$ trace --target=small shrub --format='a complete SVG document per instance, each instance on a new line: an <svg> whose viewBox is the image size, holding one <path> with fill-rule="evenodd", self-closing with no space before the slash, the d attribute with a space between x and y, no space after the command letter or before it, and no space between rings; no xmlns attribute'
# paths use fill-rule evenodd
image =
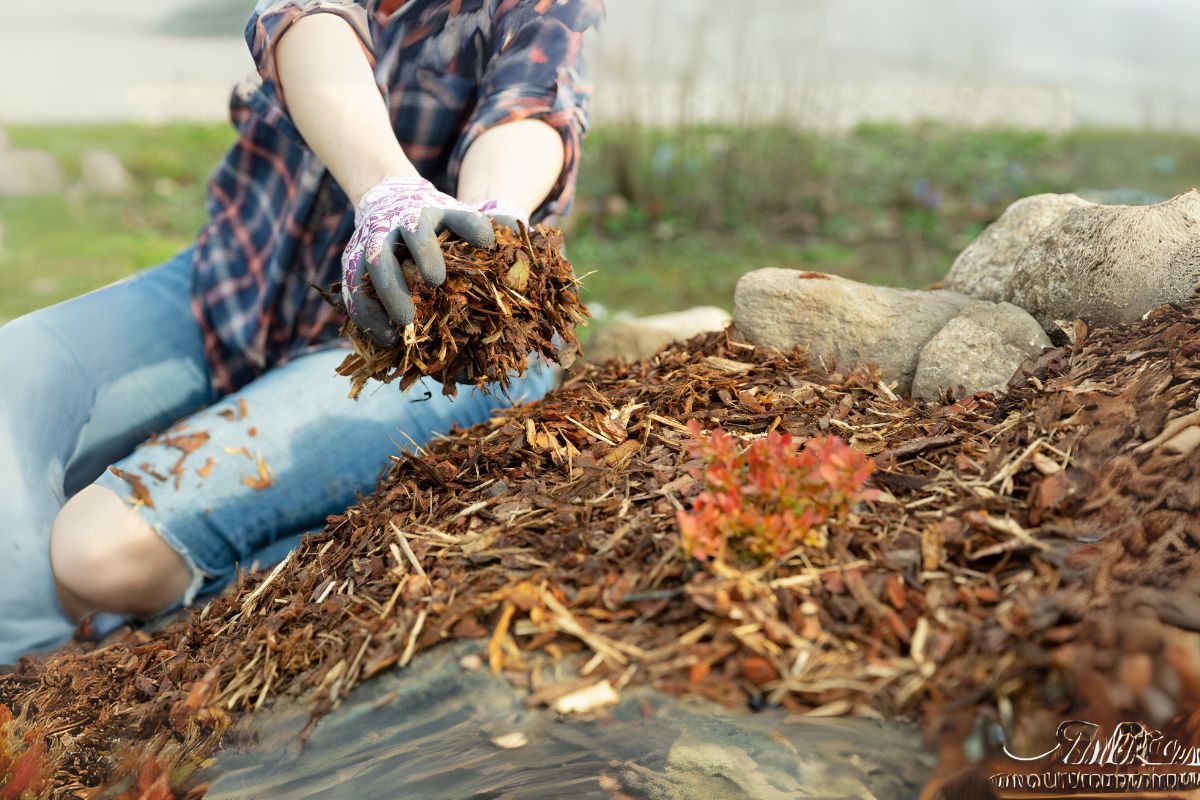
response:
<svg viewBox="0 0 1200 800"><path fill-rule="evenodd" d="M41 797L46 795L51 779L45 738L39 731L30 729L21 735L18 724L6 704L0 704L0 800L23 800L28 797Z"/></svg>
<svg viewBox="0 0 1200 800"><path fill-rule="evenodd" d="M800 546L825 547L829 525L843 522L851 508L861 501L873 501L879 493L866 487L874 463L836 436L816 437L798 445L790 434L774 432L745 446L718 427L709 437L702 437L700 424L694 419L687 424L694 440L690 446L693 457L705 459L706 468L693 470L693 477L704 482L704 489L694 500L691 511L678 510L677 517L684 550L695 559L719 561L753 559L762 562L782 558Z"/></svg>

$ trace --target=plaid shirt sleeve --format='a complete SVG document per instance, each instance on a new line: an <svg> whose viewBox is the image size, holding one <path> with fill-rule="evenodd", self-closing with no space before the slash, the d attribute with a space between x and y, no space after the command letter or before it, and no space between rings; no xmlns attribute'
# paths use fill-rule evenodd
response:
<svg viewBox="0 0 1200 800"><path fill-rule="evenodd" d="M462 161L474 141L489 129L505 123L525 119L540 119L558 131L564 143L564 168L546 203L531 216L536 219L565 215L572 204L582 142L587 130L591 90L584 82L582 53L584 34L600 22L604 14L603 0L501 0L496 10L476 103L452 152L449 178L456 186Z"/></svg>
<svg viewBox="0 0 1200 800"><path fill-rule="evenodd" d="M262 80L260 102L265 99L266 104L257 109L268 123L275 125L299 142L303 138L288 117L276 70L276 48L283 35L299 20L312 14L323 13L333 14L345 20L355 32L373 69L376 63L365 0L358 2L351 0L259 0L245 28L245 38Z"/></svg>

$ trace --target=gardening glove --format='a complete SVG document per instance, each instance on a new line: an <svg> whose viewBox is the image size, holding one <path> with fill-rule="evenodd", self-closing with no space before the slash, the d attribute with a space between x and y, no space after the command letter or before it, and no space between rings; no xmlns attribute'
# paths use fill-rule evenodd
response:
<svg viewBox="0 0 1200 800"><path fill-rule="evenodd" d="M426 179L391 177L383 180L363 196L356 211L356 228L343 254L342 297L351 320L381 346L391 346L399 337L400 329L412 323L416 311L396 252L397 246L402 243L411 255L417 277L428 286L435 287L445 282L446 268L437 233L447 228L473 246L483 248L494 247L495 239L490 220L485 214L439 191ZM370 276L378 301L366 294L363 283L364 273Z"/></svg>
<svg viewBox="0 0 1200 800"><path fill-rule="evenodd" d="M478 206L479 210L497 224L516 232L520 231L519 223L527 227L529 226L529 214L517 204L502 198L487 201Z"/></svg>

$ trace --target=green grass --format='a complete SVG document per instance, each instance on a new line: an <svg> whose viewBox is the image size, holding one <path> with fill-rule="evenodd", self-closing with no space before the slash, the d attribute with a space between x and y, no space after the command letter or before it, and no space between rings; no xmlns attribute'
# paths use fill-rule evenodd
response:
<svg viewBox="0 0 1200 800"><path fill-rule="evenodd" d="M1081 131L1064 136L1012 131L965 131L926 124L914 127L870 126L844 136L819 136L786 128L654 130L635 126L597 129L585 152L577 206L568 240L574 260L583 271L597 270L587 283L587 296L613 308L626 308L641 313L673 309L701 302L729 307L736 278L752 268L771 266L829 271L857 280L899 286L924 287L941 279L959 252L1014 200L1035 193L1094 190L1090 199L1106 200L1105 192L1126 188L1121 201L1138 194L1170 197L1200 184L1200 136L1122 131ZM629 203L604 203L617 194Z"/></svg>
<svg viewBox="0 0 1200 800"><path fill-rule="evenodd" d="M1017 197L1044 191L1131 189L1168 197L1200 184L1200 136L1113 131L1083 131L1064 136L1005 131L960 131L934 126L872 126L844 136L817 136L786 128L658 130L634 126L611 126L595 129L585 150L576 210L568 222L568 248L579 273L586 274L585 297L613 309L649 314L703 303L731 307L733 284L744 271L765 266L824 270L864 281L921 287L940 279L963 247ZM42 147L60 159L72 185L66 192L32 198L0 200L0 219L6 232L0 250L0 321L96 287L165 260L192 240L203 219L204 182L235 135L227 125L24 127L8 129L14 147ZM78 186L79 157L92 147L113 151L134 176L135 191L119 201L95 197Z"/></svg>
<svg viewBox="0 0 1200 800"><path fill-rule="evenodd" d="M204 221L203 190L205 179L235 137L229 126L183 125L160 127L109 126L17 127L8 130L13 147L36 147L54 154L63 166L70 188L65 192L22 199L0 199L0 219L6 231L0 251L0 319L11 318L38 307L68 298L166 260L189 242ZM135 179L130 196L112 200L86 193L79 184L79 163L84 151L97 148L108 150L119 156Z"/></svg>
<svg viewBox="0 0 1200 800"><path fill-rule="evenodd" d="M569 241L569 253L580 274L590 273L584 280L585 300L600 302L611 310L627 310L640 315L701 305L714 305L731 308L733 284L748 269L769 266L833 272L858 280L894 285L900 259L890 259L890 253L880 250L878 260L864 257L874 244L860 252L831 246L757 235L752 231L695 231L664 240L643 232L632 232L619 237L604 237L577 231ZM900 283L915 285L932 283L941 276L932 270L919 277L909 269ZM896 269L888 269L889 259Z"/></svg>

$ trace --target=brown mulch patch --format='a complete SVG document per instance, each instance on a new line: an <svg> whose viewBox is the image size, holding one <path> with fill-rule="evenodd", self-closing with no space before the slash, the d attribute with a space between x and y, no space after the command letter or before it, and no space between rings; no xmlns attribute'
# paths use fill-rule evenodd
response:
<svg viewBox="0 0 1200 800"><path fill-rule="evenodd" d="M47 788L35 796L70 796L104 781L134 793L155 785L169 798L216 746L232 718L284 697L312 704L315 720L338 704L355 685L446 639L478 639L490 667L545 698L553 692L528 683L536 659L570 659L589 681L619 689L634 681L737 705L779 704L796 714L857 714L939 721L965 710L993 715L1021 737L1046 737L1065 715L1082 711L1167 719L1195 708L1200 692L1200 611L1195 608L1197 489L1200 376L1200 307L1159 308L1144 321L1089 332L1079 323L1074 342L1030 360L1002 398L983 395L938 405L905 401L865 371L822 373L806 366L803 354L764 353L718 333L670 347L647 361L586 366L551 396L397 458L377 492L336 518L274 570L249 575L228 595L155 633L133 632L101 646L77 644L0 677L0 700L18 716L7 728L12 753L44 741ZM835 433L876 461L874 508L861 507L820 546L754 571L697 564L680 552L674 513L698 493L685 424L691 418L747 439L780 429L798 436Z"/></svg>
<svg viewBox="0 0 1200 800"><path fill-rule="evenodd" d="M415 323L405 328L395 346L381 347L348 320L342 331L355 349L337 370L351 380L351 397L357 397L369 380L389 383L398 379L402 391L427 375L443 383L443 393L454 397L459 383L505 391L513 374L522 375L532 352L570 366L579 345L574 332L590 315L578 297L578 281L563 254L563 233L555 228L523 228L518 232L495 225L496 248L479 250L445 233L441 237L447 280L437 289L429 289L420 280L411 261L400 255L416 311ZM556 335L562 338L559 345L552 341Z"/></svg>

